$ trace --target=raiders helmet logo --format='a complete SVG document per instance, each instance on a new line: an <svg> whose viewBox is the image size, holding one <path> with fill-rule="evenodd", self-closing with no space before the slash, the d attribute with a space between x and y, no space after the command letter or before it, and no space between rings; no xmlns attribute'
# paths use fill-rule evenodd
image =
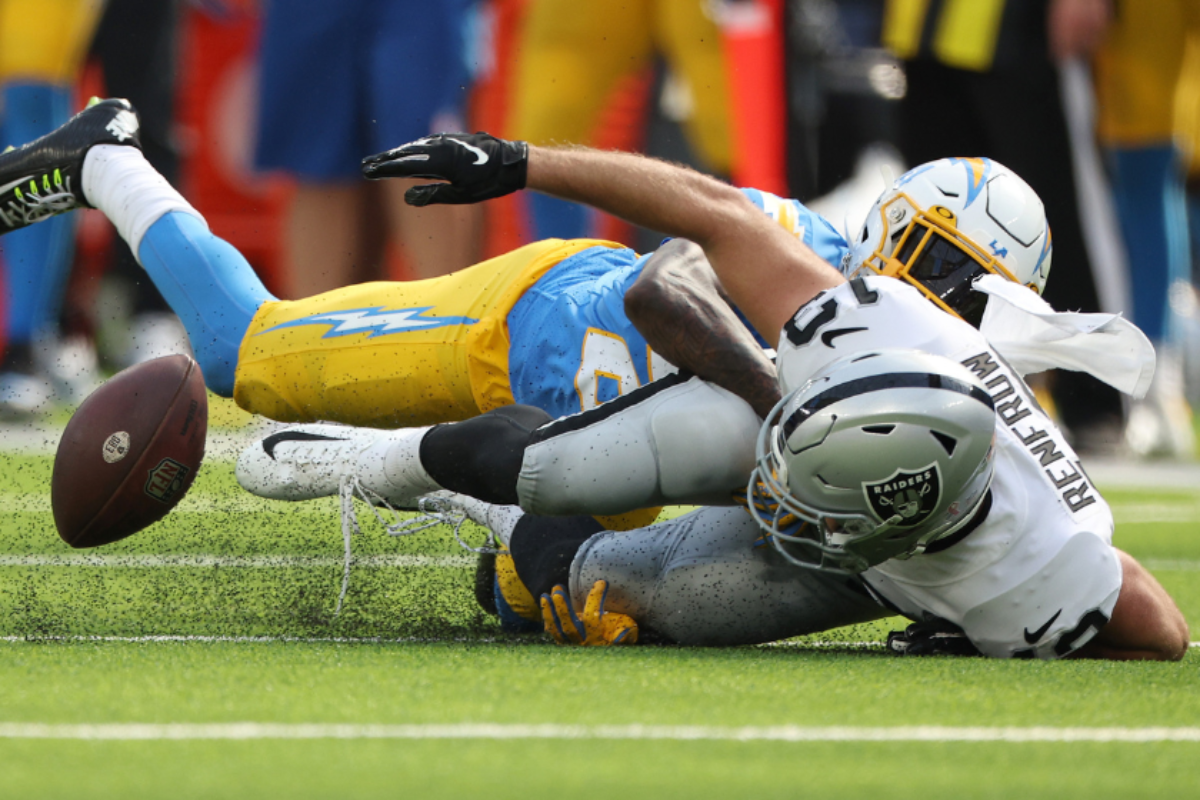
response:
<svg viewBox="0 0 1200 800"><path fill-rule="evenodd" d="M939 504L942 488L938 466L935 462L922 469L914 471L898 470L886 480L874 483L864 483L863 488L868 504L881 521L898 515L902 518L898 525L908 527L918 525L926 520Z"/></svg>

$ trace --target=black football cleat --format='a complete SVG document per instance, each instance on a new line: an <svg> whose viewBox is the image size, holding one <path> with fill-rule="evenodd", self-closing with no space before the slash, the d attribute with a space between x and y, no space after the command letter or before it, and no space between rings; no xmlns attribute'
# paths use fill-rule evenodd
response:
<svg viewBox="0 0 1200 800"><path fill-rule="evenodd" d="M82 207L91 207L83 193L81 183L84 158L89 148L101 144L127 145L140 148L138 117L132 105L125 99L109 99L93 103L55 130L27 144L0 154L0 235L32 224L48 217Z"/></svg>

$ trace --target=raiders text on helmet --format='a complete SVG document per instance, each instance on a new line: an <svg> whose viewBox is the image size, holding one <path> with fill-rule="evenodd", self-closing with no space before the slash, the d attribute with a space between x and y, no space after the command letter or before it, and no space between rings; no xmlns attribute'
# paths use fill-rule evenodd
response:
<svg viewBox="0 0 1200 800"><path fill-rule="evenodd" d="M801 566L855 573L891 558L910 556L962 528L982 505L992 478L995 413L992 398L972 372L948 359L912 350L882 350L839 359L775 407L759 433L756 467L747 491L756 517L785 557Z"/></svg>
<svg viewBox="0 0 1200 800"><path fill-rule="evenodd" d="M936 304L978 327L987 297L971 289L971 282L984 273L995 273L1042 293L1051 264L1051 236L1042 203L1035 192L1017 175L999 163L985 158L947 158L921 165L902 175L874 204L842 270L849 277L866 270L903 279L919 289Z"/></svg>

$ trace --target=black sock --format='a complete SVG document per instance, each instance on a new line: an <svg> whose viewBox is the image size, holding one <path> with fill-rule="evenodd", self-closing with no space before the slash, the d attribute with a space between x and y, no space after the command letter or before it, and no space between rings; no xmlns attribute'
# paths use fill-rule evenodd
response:
<svg viewBox="0 0 1200 800"><path fill-rule="evenodd" d="M571 564L580 547L594 534L605 528L591 516L553 517L542 517L526 514L518 522L513 531L509 545L517 575L535 598L550 592L555 585L568 585Z"/></svg>
<svg viewBox="0 0 1200 800"><path fill-rule="evenodd" d="M519 505L516 488L525 449L534 431L553 418L545 412L532 406L514 405L500 408L466 421L437 426L427 433L420 445L420 460L431 478L446 489L499 505Z"/></svg>

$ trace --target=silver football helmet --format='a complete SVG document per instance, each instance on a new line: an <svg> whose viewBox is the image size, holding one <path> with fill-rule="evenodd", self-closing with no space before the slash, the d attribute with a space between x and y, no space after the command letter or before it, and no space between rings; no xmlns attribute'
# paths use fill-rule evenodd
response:
<svg viewBox="0 0 1200 800"><path fill-rule="evenodd" d="M841 358L777 404L761 428L757 444L757 461L747 489L750 510L783 555L798 566L856 574L890 558L908 558L966 525L983 501L992 480L995 421L994 402L983 385L968 369L946 358L911 350L883 350Z"/></svg>
<svg viewBox="0 0 1200 800"><path fill-rule="evenodd" d="M1041 199L1016 173L988 158L947 158L917 166L897 179L876 201L841 268L848 278L865 271L896 277L913 285L938 306L979 327L987 296L972 290L971 283L982 274L992 273L1042 292L1049 273L1052 247L1051 236Z"/></svg>

